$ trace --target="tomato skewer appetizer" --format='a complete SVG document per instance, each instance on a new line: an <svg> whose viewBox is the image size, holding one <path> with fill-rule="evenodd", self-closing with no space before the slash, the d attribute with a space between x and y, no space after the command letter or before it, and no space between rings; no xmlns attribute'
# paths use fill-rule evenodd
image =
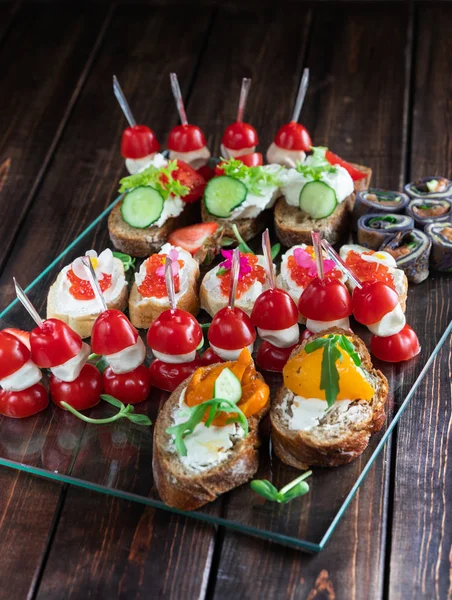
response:
<svg viewBox="0 0 452 600"><path fill-rule="evenodd" d="M263 369L271 371L281 372L293 349L299 341L298 312L296 304L287 292L276 287L269 232L267 228L263 233L262 240L263 255L265 256L270 289L264 291L256 300L251 315L252 324L257 327L257 332L263 341L259 347L256 358L257 364Z"/></svg>
<svg viewBox="0 0 452 600"><path fill-rule="evenodd" d="M309 82L309 69L305 67L302 77L290 122L283 125L277 132L274 141L268 148L266 157L269 163L276 163L288 167L295 168L297 161L302 162L305 158L307 152L312 148L312 142L309 134L307 130L302 124L298 123L299 116L303 105Z"/></svg>
<svg viewBox="0 0 452 600"><path fill-rule="evenodd" d="M152 324L147 333L147 342L155 357L150 367L152 385L160 389L172 392L183 381L197 369L200 363L196 352L203 340L203 336L201 328L195 317L186 311L178 309L175 295L172 262L171 258L167 255L165 267L165 277L170 309L162 312Z"/></svg>
<svg viewBox="0 0 452 600"><path fill-rule="evenodd" d="M213 363L216 356L218 358L217 362L236 360L245 347L252 353L256 336L256 331L249 316L241 309L235 306L235 302L240 268L240 250L236 247L233 251L230 282L229 298L228 305L217 312L214 316L208 331L208 338L213 355L209 360Z"/></svg>
<svg viewBox="0 0 452 600"><path fill-rule="evenodd" d="M254 153L259 141L256 129L248 123L243 122L244 114L249 91L251 84L251 79L247 78L243 78L241 88L237 118L236 122L229 125L224 132L221 145L221 156L226 159L238 157Z"/></svg>
<svg viewBox="0 0 452 600"><path fill-rule="evenodd" d="M121 153L125 161L126 167L130 174L135 174L148 167L155 155L160 149L160 145L153 131L145 125L138 125L132 113L129 105L116 76L113 76L113 86L115 95L126 119L130 125L123 132L121 143Z"/></svg>
<svg viewBox="0 0 452 600"><path fill-rule="evenodd" d="M168 139L169 158L182 160L197 170L206 165L211 154L208 148L204 134L198 126L189 124L187 118L181 91L176 73L170 73L171 88L178 112L181 124L174 127L170 132Z"/></svg>

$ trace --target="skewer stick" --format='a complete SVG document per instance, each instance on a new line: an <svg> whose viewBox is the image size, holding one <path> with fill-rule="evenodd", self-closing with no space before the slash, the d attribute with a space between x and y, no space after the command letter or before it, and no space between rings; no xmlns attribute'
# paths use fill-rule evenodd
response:
<svg viewBox="0 0 452 600"><path fill-rule="evenodd" d="M165 269L165 280L169 302L171 310L175 310L177 307L177 303L175 291L174 281L174 277L172 269L172 259L168 256L166 256Z"/></svg>
<svg viewBox="0 0 452 600"><path fill-rule="evenodd" d="M267 275L268 277L270 288L273 289L276 287L276 283L273 265L272 253L271 248L270 237L268 228L262 233L262 246L263 252L266 262Z"/></svg>
<svg viewBox="0 0 452 600"><path fill-rule="evenodd" d="M183 125L187 125L188 122L185 109L181 91L180 87L176 73L170 73L170 80L173 96L175 100L180 120Z"/></svg>
<svg viewBox="0 0 452 600"><path fill-rule="evenodd" d="M82 262L89 276L91 285L95 295L102 308L102 312L107 311L108 307L105 301L105 299L99 285L96 274L92 265L90 258L85 256L86 257L82 257Z"/></svg>
<svg viewBox="0 0 452 600"><path fill-rule="evenodd" d="M128 122L130 127L135 127L137 124L126 98L116 76L114 74L113 79L113 87L114 93L122 110L124 115Z"/></svg>
<svg viewBox="0 0 452 600"><path fill-rule="evenodd" d="M316 266L319 279L322 280L324 279L324 267L323 260L322 243L321 239L320 234L317 230L313 230L311 233L314 249Z"/></svg>
<svg viewBox="0 0 452 600"><path fill-rule="evenodd" d="M235 304L238 281L240 269L240 251L237 246L233 251L230 278L230 287L229 300L228 304L229 308L233 309Z"/></svg>
<svg viewBox="0 0 452 600"><path fill-rule="evenodd" d="M13 276L13 280L15 288L16 295L18 299L38 326L42 325L43 321L35 308L31 302L26 295L24 291Z"/></svg>
<svg viewBox="0 0 452 600"><path fill-rule="evenodd" d="M295 103L292 115L291 121L298 122L298 121L305 98L309 83L309 68L305 68L301 79Z"/></svg>
<svg viewBox="0 0 452 600"><path fill-rule="evenodd" d="M340 256L329 243L327 240L322 240L321 243L323 247L329 256L335 263L338 268L351 280L353 284L359 288L362 288L362 284L359 279L357 279L347 266Z"/></svg>
<svg viewBox="0 0 452 600"><path fill-rule="evenodd" d="M242 81L238 110L237 117L237 122L242 122L243 120L245 110L247 102L248 95L252 80L249 78L243 78Z"/></svg>

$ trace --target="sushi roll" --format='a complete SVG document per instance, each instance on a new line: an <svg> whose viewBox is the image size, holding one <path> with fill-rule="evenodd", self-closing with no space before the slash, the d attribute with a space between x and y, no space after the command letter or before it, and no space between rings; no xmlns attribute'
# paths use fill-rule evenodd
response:
<svg viewBox="0 0 452 600"><path fill-rule="evenodd" d="M448 272L452 271L452 222L448 221L449 222L433 223L426 226L425 231L432 241L432 248L430 260L431 267L436 270Z"/></svg>
<svg viewBox="0 0 452 600"><path fill-rule="evenodd" d="M357 239L359 244L365 247L376 250L380 247L387 238L400 231L406 231L414 228L414 221L412 217L406 215L379 213L370 214L361 216L358 221L357 228Z"/></svg>
<svg viewBox="0 0 452 600"><path fill-rule="evenodd" d="M403 270L406 275L409 282L416 283L420 283L429 277L429 260L432 243L432 240L422 231L415 229L407 231L401 231L390 237L385 240L380 249L392 255L395 259L398 268Z"/></svg>
<svg viewBox="0 0 452 600"><path fill-rule="evenodd" d="M359 218L364 215L371 213L382 213L395 214L402 213L408 204L410 199L405 193L373 188L368 189L357 193L353 213L353 225L355 230Z"/></svg>
<svg viewBox="0 0 452 600"><path fill-rule="evenodd" d="M444 177L427 176L405 185L404 190L411 198L423 199L442 198L447 198L452 196L452 181L451 181Z"/></svg>
<svg viewBox="0 0 452 600"><path fill-rule="evenodd" d="M452 199L430 199L426 200L418 199L412 199L406 210L407 214L414 219L417 228L424 229L426 225L432 223L445 222L451 220Z"/></svg>

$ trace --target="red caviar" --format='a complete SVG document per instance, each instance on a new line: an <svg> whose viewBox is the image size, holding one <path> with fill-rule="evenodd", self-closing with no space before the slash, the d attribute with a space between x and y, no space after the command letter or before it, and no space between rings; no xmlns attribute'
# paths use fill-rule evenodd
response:
<svg viewBox="0 0 452 600"><path fill-rule="evenodd" d="M352 250L347 255L345 260L346 264L358 279L363 282L370 281L382 281L395 290L394 280L387 266L380 263L364 261L361 257L361 254ZM374 252L365 252L362 254L371 256Z"/></svg>
<svg viewBox="0 0 452 600"><path fill-rule="evenodd" d="M71 284L68 292L77 300L91 300L95 298L95 295L91 285L90 281L81 279L74 273L72 269L68 269L67 276ZM102 273L102 277L98 279L101 291L104 292L111 286L112 280L112 275Z"/></svg>
<svg viewBox="0 0 452 600"><path fill-rule="evenodd" d="M236 297L239 298L257 281L264 284L266 280L266 272L264 267L258 264L258 258L256 255L247 253L248 254L241 254L242 257L246 256L250 267L251 267L251 271L240 277L238 283ZM221 279L221 290L223 295L228 297L230 286L230 269L225 272L217 276Z"/></svg>
<svg viewBox="0 0 452 600"><path fill-rule="evenodd" d="M146 274L144 279L140 286L138 286L138 292L144 297L149 297L162 298L167 296L167 292L165 280L165 276L156 274L156 270L160 267L164 266L166 261L166 254L153 254L146 262ZM175 292L178 293L180 289L180 279L178 274L174 274L174 282ZM181 269L184 267L184 261L179 259L178 262Z"/></svg>
<svg viewBox="0 0 452 600"><path fill-rule="evenodd" d="M287 265L290 272L290 275L294 282L300 287L305 288L315 278L309 274L309 269L298 265L294 256L290 255L288 258ZM333 279L341 279L341 272L337 269L333 269L324 275L325 277ZM313 246L306 246L305 250L310 256L314 257L314 251Z"/></svg>

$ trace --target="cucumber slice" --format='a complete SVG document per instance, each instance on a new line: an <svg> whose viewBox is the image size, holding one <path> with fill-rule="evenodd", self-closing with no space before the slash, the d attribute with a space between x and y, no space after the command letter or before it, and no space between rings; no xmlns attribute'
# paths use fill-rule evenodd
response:
<svg viewBox="0 0 452 600"><path fill-rule="evenodd" d="M224 368L216 380L214 386L214 397L232 401L232 402L236 403L241 399L242 393L242 388L240 380L235 376L229 368Z"/></svg>
<svg viewBox="0 0 452 600"><path fill-rule="evenodd" d="M154 188L150 186L140 186L127 193L121 205L121 211L122 217L126 223L135 228L146 228L159 219L163 211L164 204L164 200L161 194Z"/></svg>
<svg viewBox="0 0 452 600"><path fill-rule="evenodd" d="M333 188L321 181L313 181L306 184L301 190L299 198L299 208L309 214L312 218L317 219L325 218L332 214L338 204L336 194Z"/></svg>
<svg viewBox="0 0 452 600"><path fill-rule="evenodd" d="M218 176L210 180L205 188L204 197L204 202L207 210L211 215L222 218L229 217L234 208L238 207L245 201L247 194L247 188L243 182L237 179L227 176Z"/></svg>

